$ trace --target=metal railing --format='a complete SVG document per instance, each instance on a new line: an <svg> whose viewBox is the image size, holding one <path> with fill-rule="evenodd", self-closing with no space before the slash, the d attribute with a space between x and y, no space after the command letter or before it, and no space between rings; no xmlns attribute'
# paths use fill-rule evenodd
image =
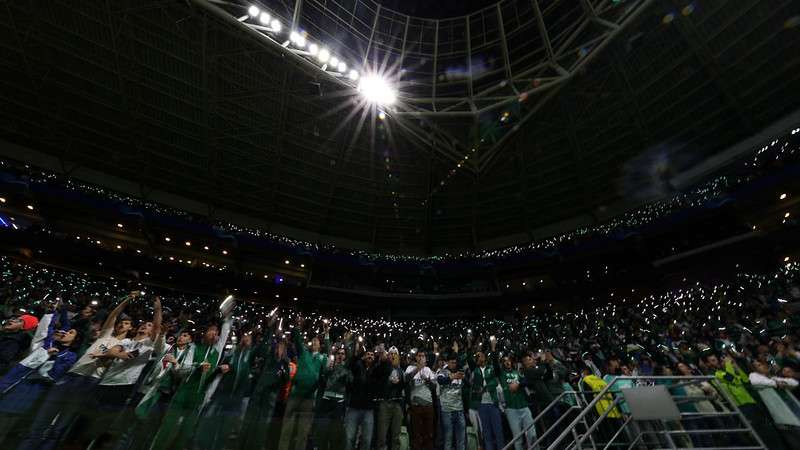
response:
<svg viewBox="0 0 800 450"><path fill-rule="evenodd" d="M546 427L541 426L544 432L526 446L530 449L574 449L645 448L705 448L753 450L767 448L727 391L714 376L667 376L625 377L616 377L599 392L566 391L560 395L535 417L533 423L513 438L502 450L509 450L520 440L525 439L531 428L544 424L543 418L557 405L562 404L567 396L573 396L575 404L566 409L556 421ZM637 385L665 384L676 404L710 402L716 411L680 411L680 421L645 421L637 420L622 408L624 398L618 389L620 381L631 381ZM676 395L673 391L679 388L708 382L718 396ZM613 411L622 417L613 423L614 434L601 438L595 435L602 425L610 423L607 419ZM542 446L545 439L553 434L554 430L562 430L546 447ZM715 428L702 428L697 425L711 421ZM713 446L697 445L697 443L715 441ZM562 425L566 419L577 413L567 425ZM610 402L598 409L599 402L604 400ZM718 445L718 440L725 440L724 445ZM592 395L592 400L587 402L586 396ZM692 424L685 429L682 424ZM722 436L714 441L714 436ZM679 445L686 442L687 446Z"/></svg>

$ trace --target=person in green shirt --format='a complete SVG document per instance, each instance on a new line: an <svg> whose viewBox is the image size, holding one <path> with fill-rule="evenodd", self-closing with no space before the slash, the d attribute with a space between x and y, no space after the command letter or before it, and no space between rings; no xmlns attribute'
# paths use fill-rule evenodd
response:
<svg viewBox="0 0 800 450"><path fill-rule="evenodd" d="M315 336L311 340L310 348L304 343L301 333L305 321L299 314L296 319L296 325L292 330L292 338L297 354L297 371L293 380L284 415L284 420L281 430L278 450L289 450L294 439L295 444L294 448L298 450L305 450L307 441L313 422L315 396L323 369L327 364L328 357L320 353L321 344L319 338Z"/></svg>
<svg viewBox="0 0 800 450"><path fill-rule="evenodd" d="M505 413L511 432L516 439L513 444L516 450L528 449L536 440L536 432L533 419L524 390L521 385L521 375L515 367L515 363L510 355L504 355L499 360L495 349L495 342L492 342L493 363L499 378L505 401ZM523 432L525 437L520 436Z"/></svg>
<svg viewBox="0 0 800 450"><path fill-rule="evenodd" d="M207 326L201 342L194 345L192 355L192 364L189 374L177 388L158 431L153 439L150 450L159 450L182 449L187 446L195 430L199 417L200 409L205 398L206 390L212 378L211 374L216 367L219 359L219 352L215 347L219 338L219 327L215 323Z"/></svg>

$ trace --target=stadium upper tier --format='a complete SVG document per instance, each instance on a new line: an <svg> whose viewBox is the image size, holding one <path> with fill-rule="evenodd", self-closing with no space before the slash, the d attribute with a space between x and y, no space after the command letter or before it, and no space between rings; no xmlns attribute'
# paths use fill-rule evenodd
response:
<svg viewBox="0 0 800 450"><path fill-rule="evenodd" d="M687 188L730 160L725 152L797 110L798 59L800 3L788 1L558 0L504 0L464 16L435 19L409 16L366 0L220 1L128 0L97 5L90 2L10 3L0 25L3 61L0 83L0 154L66 174L95 173L92 183L136 195L160 192L190 200L177 208L197 212L231 211L265 225L273 234L384 253L426 256L524 245L577 228L594 227L620 213Z"/></svg>

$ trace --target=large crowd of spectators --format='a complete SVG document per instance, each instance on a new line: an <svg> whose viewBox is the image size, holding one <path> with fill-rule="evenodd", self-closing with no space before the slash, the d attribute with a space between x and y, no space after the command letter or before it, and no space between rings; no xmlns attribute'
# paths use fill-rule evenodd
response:
<svg viewBox="0 0 800 450"><path fill-rule="evenodd" d="M794 309L800 300L800 265L791 262L768 274L746 274L711 285L687 281L685 287L642 298L620 291L615 301L566 312L540 308L504 318L460 319L457 310L449 320L394 320L286 306L268 305L168 291L108 277L97 277L1 258L3 322L0 338L0 440L6 448L80 448L151 449L218 448L279 449L502 449L515 435L517 450L538 441L543 449L555 436L537 437L619 376L712 375L770 448L799 448L800 412L796 388L800 379L800 316ZM713 401L714 390L710 383L669 386L674 395L703 396L712 400L678 404L684 412L724 412L724 401ZM701 447L740 443L735 436L686 435L681 445ZM603 398L595 407L610 423L622 420L628 409ZM614 384L615 394L634 383L622 379ZM564 393L585 392L586 399Z"/></svg>

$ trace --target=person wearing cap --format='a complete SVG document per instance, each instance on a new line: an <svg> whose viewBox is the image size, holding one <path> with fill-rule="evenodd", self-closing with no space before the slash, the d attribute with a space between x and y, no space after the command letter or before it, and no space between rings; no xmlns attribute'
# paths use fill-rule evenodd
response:
<svg viewBox="0 0 800 450"><path fill-rule="evenodd" d="M36 329L38 324L38 319L30 314L22 314L6 321L0 330L0 375L4 374L16 364L23 356L27 352L32 340L32 331Z"/></svg>
<svg viewBox="0 0 800 450"><path fill-rule="evenodd" d="M39 408L32 424L18 449L53 449L57 447L67 431L83 416L92 410L91 403L87 404L87 400L93 399L97 385L108 367L105 360L97 357L123 341L132 327L130 318L119 318L124 308L138 293L132 292L121 300L108 316L101 329L101 335L81 358L77 360L68 373L53 386Z"/></svg>
<svg viewBox="0 0 800 450"><path fill-rule="evenodd" d="M58 321L58 329L56 329L56 320L53 320L54 313L46 313L38 323L32 345L32 352L0 379L0 442L5 442L8 435L15 430L26 429L21 424L29 415L40 398L51 384L61 379L77 359L76 349L80 346L81 338L79 331L71 327L65 308L60 308L60 317Z"/></svg>
<svg viewBox="0 0 800 450"><path fill-rule="evenodd" d="M387 351L387 360L380 363L385 369L382 373L384 381L379 390L377 421L377 428L376 445L378 450L385 450L389 447L393 450L399 450L401 429L404 415L405 383L403 383L404 373L401 363L399 350L393 346Z"/></svg>

